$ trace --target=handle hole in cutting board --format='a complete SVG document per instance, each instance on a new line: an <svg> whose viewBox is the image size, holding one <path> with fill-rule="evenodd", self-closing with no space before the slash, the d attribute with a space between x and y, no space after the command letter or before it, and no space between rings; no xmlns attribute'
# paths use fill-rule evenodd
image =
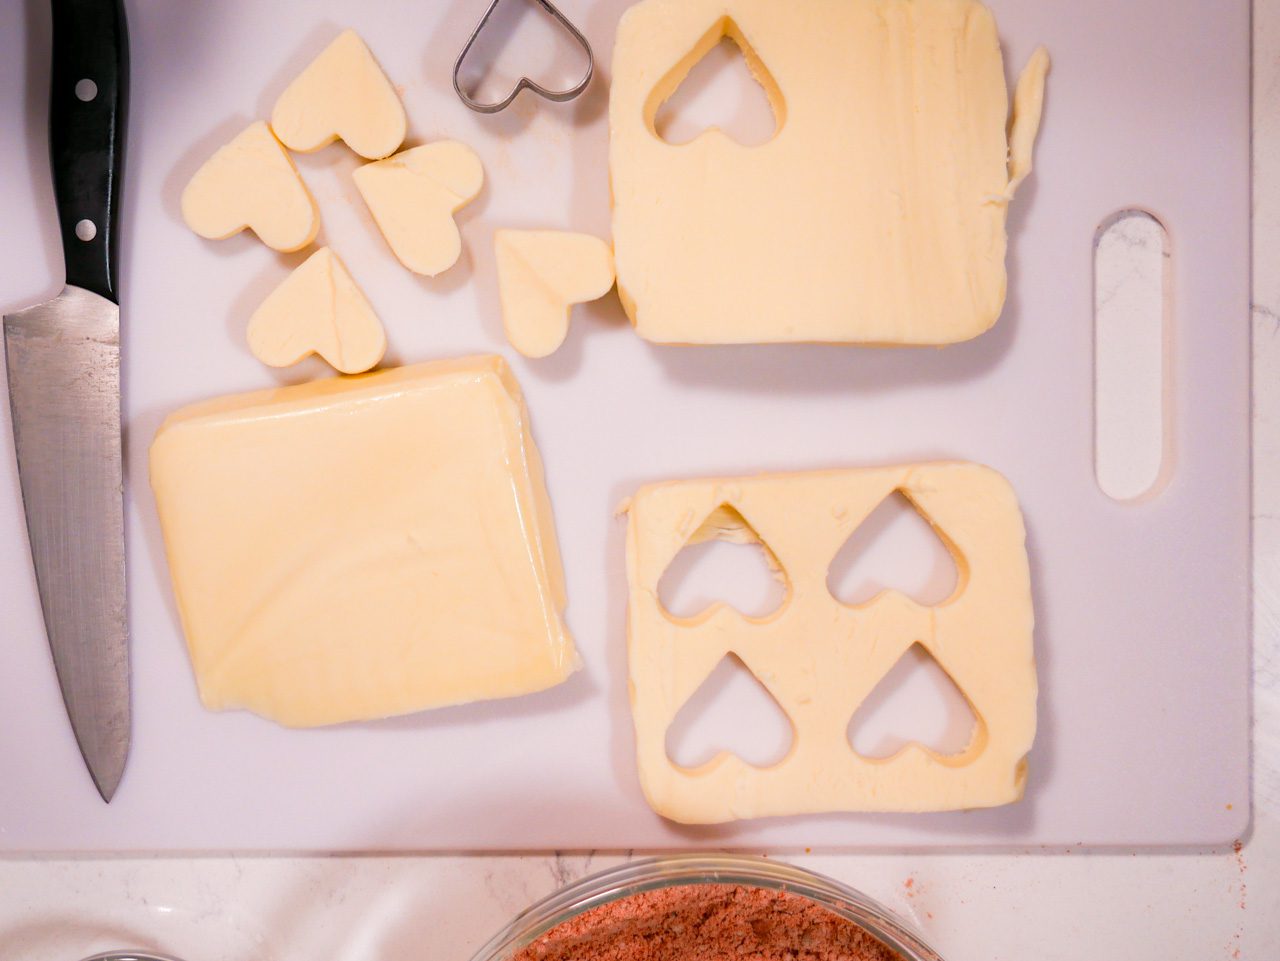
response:
<svg viewBox="0 0 1280 961"><path fill-rule="evenodd" d="M690 55L660 82L651 97L660 101L653 114L652 127L657 136L671 145L684 145L715 128L742 146L759 146L773 138L782 125L785 111L780 90L765 66L730 19L724 17L702 40Z"/></svg>
<svg viewBox="0 0 1280 961"><path fill-rule="evenodd" d="M896 589L925 607L940 604L955 593L959 578L958 568L952 552L943 542L930 523L901 491L896 491L877 506L849 537L830 563L827 584L832 596L844 604L855 606L868 602L886 589Z"/></svg>
<svg viewBox="0 0 1280 961"><path fill-rule="evenodd" d="M736 655L728 654L717 665L714 670L677 713L666 735L667 756L678 766L689 769L705 764L722 752L730 752L752 766L763 768L780 763L790 750L795 735L788 716L765 686Z"/></svg>
<svg viewBox="0 0 1280 961"><path fill-rule="evenodd" d="M1149 212L1129 208L1107 218L1099 227L1094 241L1095 417L1095 473L1100 489L1115 501L1134 501L1157 492L1168 474L1170 427L1169 365L1170 343L1170 248L1168 230Z"/></svg>
<svg viewBox="0 0 1280 961"><path fill-rule="evenodd" d="M967 698L939 663L918 643L912 645L855 711L848 725L848 739L854 751L863 757L877 759L892 757L909 743L917 743L945 757L963 754L979 734L979 722Z"/></svg>

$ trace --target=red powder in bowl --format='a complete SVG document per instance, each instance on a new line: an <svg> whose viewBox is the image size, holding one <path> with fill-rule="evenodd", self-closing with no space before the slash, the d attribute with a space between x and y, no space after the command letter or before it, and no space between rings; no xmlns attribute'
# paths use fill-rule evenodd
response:
<svg viewBox="0 0 1280 961"><path fill-rule="evenodd" d="M800 896L778 891L730 885L687 885L644 892L597 907L554 927L514 956L513 961L901 961L899 955L879 942L862 927Z"/></svg>

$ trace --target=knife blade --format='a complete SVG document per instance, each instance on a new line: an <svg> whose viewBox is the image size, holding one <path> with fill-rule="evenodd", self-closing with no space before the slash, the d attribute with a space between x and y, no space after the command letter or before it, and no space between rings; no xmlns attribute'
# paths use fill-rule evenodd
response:
<svg viewBox="0 0 1280 961"><path fill-rule="evenodd" d="M53 301L4 317L5 353L21 491L46 630L64 702L80 749L100 794L109 801L122 775L129 744L129 668L126 625L120 403L119 308L99 294L69 286Z"/></svg>
<svg viewBox="0 0 1280 961"><path fill-rule="evenodd" d="M51 168L66 270L66 287L53 300L3 317L3 330L14 439L27 528L46 633L68 717L89 772L104 801L111 801L125 768L130 738L129 663L126 598L121 431L120 321L117 285L118 216L123 165L128 73L127 28L121 0L52 0L53 28L49 131Z"/></svg>

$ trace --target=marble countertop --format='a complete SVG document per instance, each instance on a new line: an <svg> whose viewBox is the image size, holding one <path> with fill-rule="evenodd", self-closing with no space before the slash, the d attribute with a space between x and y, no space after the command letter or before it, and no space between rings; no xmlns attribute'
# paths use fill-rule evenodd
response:
<svg viewBox="0 0 1280 961"><path fill-rule="evenodd" d="M790 859L856 886L912 920L949 961L1037 958L1046 961L1093 958L1270 959L1280 947L1280 538L1280 271L1280 119L1280 0L1255 0L1255 117L1254 278L1255 537L1254 822L1249 836L1230 849L1195 851L1156 850L798 856ZM434 958L462 961L517 911L570 880L624 858L548 855L522 857L210 858L75 860L0 860L0 961L72 961L111 947L147 948L193 961L288 961Z"/></svg>

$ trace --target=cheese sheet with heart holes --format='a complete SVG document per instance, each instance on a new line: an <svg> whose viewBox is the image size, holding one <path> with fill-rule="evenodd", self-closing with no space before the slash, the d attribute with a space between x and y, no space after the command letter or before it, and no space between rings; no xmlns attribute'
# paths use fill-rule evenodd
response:
<svg viewBox="0 0 1280 961"><path fill-rule="evenodd" d="M897 467L668 482L642 488L627 508L629 690L636 732L639 774L646 797L657 812L683 824L704 824L779 815L830 812L967 810L1013 803L1022 798L1027 776L1026 754L1035 735L1036 681L1032 642L1033 616L1024 527L1014 493L1002 476L980 464L942 463ZM952 593L936 605L923 604L898 587L885 588L860 605L843 604L828 588L831 559L887 499L901 494L946 544L959 573ZM694 768L672 760L668 731L721 661L738 658L785 712L793 735L786 754L772 765L753 764L726 750ZM955 752L936 750L933 744L911 743L887 757L866 757L849 742L851 719L916 645L935 659L968 701L976 718L967 741ZM778 609L764 617L749 617L726 603L713 603L693 617L674 616L661 600L659 584L684 547L716 539L757 543L767 554L787 592Z"/></svg>

